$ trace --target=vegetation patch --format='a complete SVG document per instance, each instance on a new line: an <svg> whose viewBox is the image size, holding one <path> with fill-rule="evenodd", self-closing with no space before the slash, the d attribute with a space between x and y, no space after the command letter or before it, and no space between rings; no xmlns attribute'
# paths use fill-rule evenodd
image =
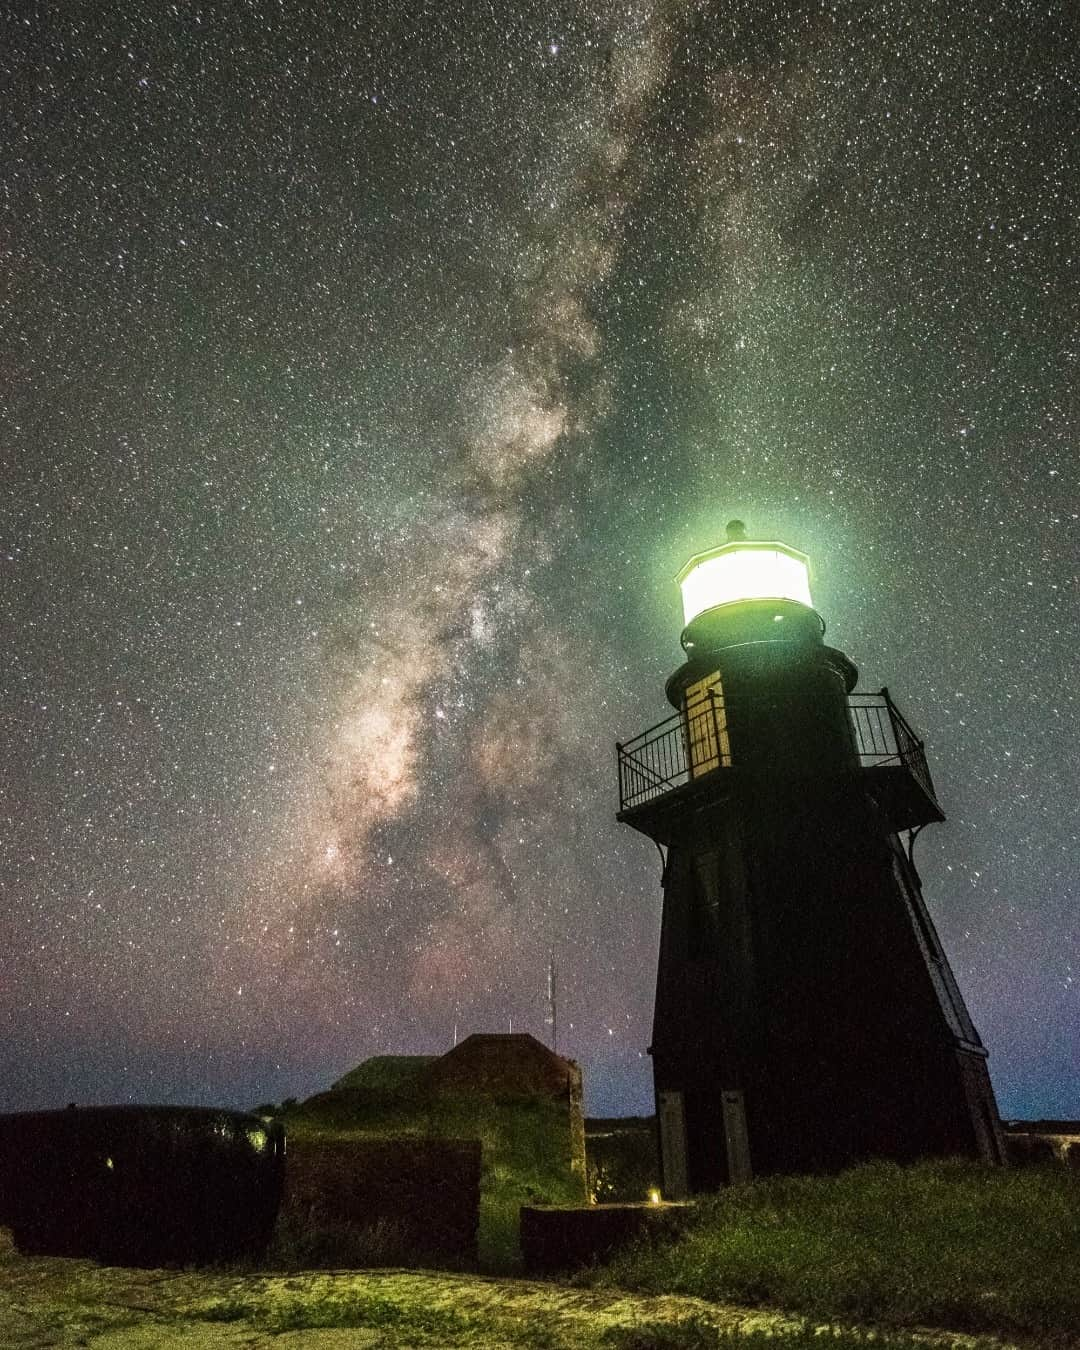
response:
<svg viewBox="0 0 1080 1350"><path fill-rule="evenodd" d="M764 1180L703 1199L681 1235L651 1244L640 1243L580 1278L583 1282L656 1294L676 1293L753 1306L769 1304L826 1319L997 1332L1035 1339L1042 1346L1080 1346L1080 1285L1074 1276L1080 1262L1080 1176L1062 1167L1015 1170L951 1161L904 1167L885 1163L869 1164L830 1178L793 1177Z"/></svg>
<svg viewBox="0 0 1080 1350"><path fill-rule="evenodd" d="M379 1219L364 1225L314 1221L305 1223L295 1216L285 1216L279 1223L263 1264L270 1269L295 1270L340 1269L373 1269L387 1267L405 1267L416 1263L416 1247L406 1226L393 1220Z"/></svg>
<svg viewBox="0 0 1080 1350"><path fill-rule="evenodd" d="M587 1189L590 1200L599 1203L625 1203L645 1200L653 1189L660 1186L659 1163L656 1136L656 1123L654 1117L633 1117L624 1119L593 1119L585 1121L585 1137L587 1168Z"/></svg>
<svg viewBox="0 0 1080 1350"><path fill-rule="evenodd" d="M872 1330L846 1329L806 1325L801 1328L780 1328L776 1330L744 1332L718 1328L703 1319L693 1317L672 1322L654 1322L632 1327L609 1327L600 1340L606 1350L918 1350L927 1350L927 1342L901 1333L882 1333Z"/></svg>
<svg viewBox="0 0 1080 1350"><path fill-rule="evenodd" d="M274 1274L215 1271L149 1271L95 1266L86 1261L5 1259L0 1230L0 1345L89 1343L161 1346L271 1344L274 1334L294 1332L297 1343L322 1334L349 1340L352 1327L361 1341L390 1350L430 1347L451 1350L697 1350L703 1347L746 1347L750 1350L839 1350L849 1346L898 1350L1004 1350L1000 1343L931 1332L877 1334L857 1329L810 1328L805 1319L767 1309L750 1310L677 1297L651 1298L623 1293L569 1288L563 1284L403 1271Z"/></svg>
<svg viewBox="0 0 1080 1350"><path fill-rule="evenodd" d="M455 1310L389 1298L381 1295L349 1289L340 1292L320 1291L274 1298L237 1296L211 1302L196 1311L200 1320L214 1322L244 1321L270 1333L321 1328L356 1328L393 1329L421 1335L458 1338L469 1330L470 1319Z"/></svg>

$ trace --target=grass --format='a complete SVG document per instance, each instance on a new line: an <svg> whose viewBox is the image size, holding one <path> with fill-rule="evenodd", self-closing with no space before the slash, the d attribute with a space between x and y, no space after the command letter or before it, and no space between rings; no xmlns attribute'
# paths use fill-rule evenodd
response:
<svg viewBox="0 0 1080 1350"><path fill-rule="evenodd" d="M863 1166L831 1178L774 1178L702 1200L681 1236L631 1248L582 1278L584 1282L654 1294L676 1293L741 1304L772 1305L821 1318L1019 1335L1045 1346L1080 1346L1080 1175L1062 1168L1002 1169L958 1162L933 1162L905 1168L885 1163Z"/></svg>
<svg viewBox="0 0 1080 1350"><path fill-rule="evenodd" d="M762 1331L718 1327L703 1316L692 1315L673 1320L643 1320L632 1323L563 1323L556 1310L539 1306L526 1310L473 1306L467 1314L446 1306L435 1306L402 1289L388 1295L354 1287L322 1287L276 1295L264 1290L214 1300L192 1311L199 1320L216 1323L242 1323L271 1335L304 1330L361 1328L383 1332L379 1344L388 1347L438 1346L446 1350L488 1350L493 1345L524 1350L927 1350L925 1341L901 1333L891 1334L869 1329L845 1329L787 1322Z"/></svg>
<svg viewBox="0 0 1080 1350"><path fill-rule="evenodd" d="M323 1328L358 1328L389 1329L427 1337L460 1339L469 1329L470 1319L452 1309L437 1308L352 1290L341 1293L325 1293L268 1300L240 1296L209 1303L198 1311L199 1320L222 1323L244 1321L273 1334L289 1331Z"/></svg>
<svg viewBox="0 0 1080 1350"><path fill-rule="evenodd" d="M271 1245L261 1264L271 1269L294 1270L336 1269L340 1268L369 1269L384 1267L404 1267L415 1263L416 1254L404 1224L380 1218L367 1225L323 1222L302 1222L296 1217L286 1217L278 1221Z"/></svg>
<svg viewBox="0 0 1080 1350"><path fill-rule="evenodd" d="M674 1322L645 1323L632 1327L613 1327L601 1336L602 1350L926 1350L925 1343L902 1334L816 1327L809 1325L798 1328L785 1327L767 1331L719 1330L700 1318L693 1317Z"/></svg>
<svg viewBox="0 0 1080 1350"><path fill-rule="evenodd" d="M386 1350L493 1350L715 1350L941 1350L956 1344L951 1337L855 1328L816 1327L800 1316L662 1299L645 1303L623 1293L587 1293L558 1284L405 1271L275 1275L268 1272L144 1272L101 1267L85 1262L26 1263L11 1253L6 1261L0 1242L0 1308L18 1308L16 1329L33 1334L34 1344L55 1339L148 1345L218 1343L208 1326L202 1334L193 1323L223 1324L230 1345L298 1332L297 1344L325 1328L332 1341L337 1329L361 1328L361 1339ZM1002 1350L999 1344L966 1342L963 1350ZM8 1323L0 1313L0 1340L7 1346Z"/></svg>

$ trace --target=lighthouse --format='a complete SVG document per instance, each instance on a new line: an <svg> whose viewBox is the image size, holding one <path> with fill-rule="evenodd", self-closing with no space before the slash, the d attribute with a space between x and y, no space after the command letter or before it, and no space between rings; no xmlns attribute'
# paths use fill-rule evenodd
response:
<svg viewBox="0 0 1080 1350"><path fill-rule="evenodd" d="M651 1052L665 1195L674 1199L769 1174L831 1171L874 1157L901 1160L951 1154L1002 1162L1000 1126L983 1047L924 902L911 847L922 828L944 820L921 742L887 692L856 693L857 670L847 656L824 642L825 624L812 605L808 558L784 543L749 540L741 521L730 522L725 543L693 556L678 573L684 611L683 662L666 683L672 716L618 747L621 820L655 841L663 858L663 908Z"/></svg>

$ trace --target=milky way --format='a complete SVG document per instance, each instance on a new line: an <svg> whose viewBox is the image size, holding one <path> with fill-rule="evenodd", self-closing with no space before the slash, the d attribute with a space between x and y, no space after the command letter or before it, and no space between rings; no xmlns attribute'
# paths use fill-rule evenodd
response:
<svg viewBox="0 0 1080 1350"><path fill-rule="evenodd" d="M438 1051L471 1030L527 1030L547 1039L547 964L557 958L560 1048L583 1062L591 1110L649 1110L648 1044L660 901L656 850L615 822L614 744L664 717L663 680L679 659L676 568L734 516L811 554L815 602L870 689L886 684L924 735L948 820L918 842L928 900L985 1041L1003 1114L1080 1115L1077 891L1080 707L1075 688L1080 533L1077 20L1058 4L723 4L670 0L320 5L29 4L0 37L8 125L0 184L0 439L4 470L0 973L0 1108L97 1100L259 1101L315 1092L369 1053Z"/></svg>

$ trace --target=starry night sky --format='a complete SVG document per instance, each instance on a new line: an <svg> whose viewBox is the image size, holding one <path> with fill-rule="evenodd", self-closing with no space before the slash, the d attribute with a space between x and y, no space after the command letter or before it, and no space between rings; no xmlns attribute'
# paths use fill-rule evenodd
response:
<svg viewBox="0 0 1080 1350"><path fill-rule="evenodd" d="M736 517L811 554L815 603L871 690L886 684L926 739L947 821L919 839L927 900L985 1043L1003 1116L1080 1116L1080 705L1076 677L1080 543L1078 13L1070 3L713 3L709 0L413 0L58 3L15 6L0 37L4 137L0 149L0 461L3 473L0 842L0 1109L119 1100L251 1103L316 1092L370 1053L441 1051L472 1030L528 1030L544 1039L549 952L558 960L560 1049L582 1061L591 1112L651 1110L648 1045L660 909L659 860L651 843L618 824L614 745L666 716L662 681L680 661L677 567Z"/></svg>

